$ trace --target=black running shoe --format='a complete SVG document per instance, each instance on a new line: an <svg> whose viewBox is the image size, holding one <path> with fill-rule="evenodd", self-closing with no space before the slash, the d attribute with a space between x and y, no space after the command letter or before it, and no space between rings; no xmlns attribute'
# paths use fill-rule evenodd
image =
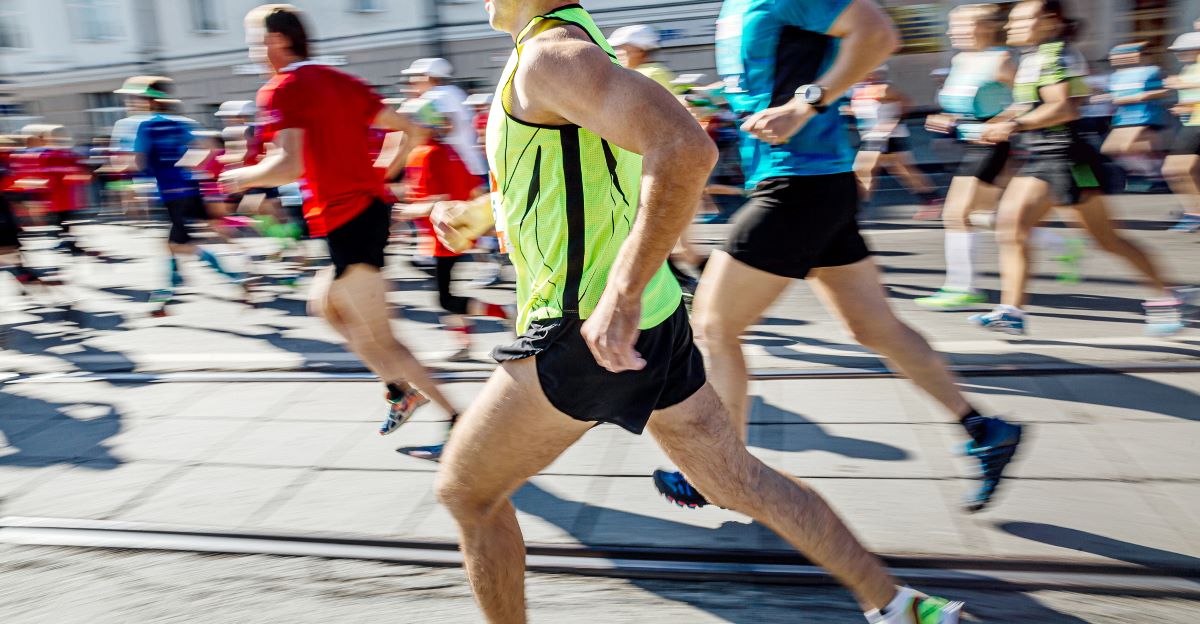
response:
<svg viewBox="0 0 1200 624"><path fill-rule="evenodd" d="M655 487L667 500L681 507L694 508L704 507L709 504L706 498L698 491L690 485L682 473L660 470L654 470L653 477Z"/></svg>
<svg viewBox="0 0 1200 624"><path fill-rule="evenodd" d="M984 443L970 442L967 446L966 454L979 460L981 482L977 490L969 495L963 504L967 512L979 512L990 504L1002 479L1003 473L1016 454L1020 443L1023 429L1020 425L1010 423L998 418L988 418Z"/></svg>

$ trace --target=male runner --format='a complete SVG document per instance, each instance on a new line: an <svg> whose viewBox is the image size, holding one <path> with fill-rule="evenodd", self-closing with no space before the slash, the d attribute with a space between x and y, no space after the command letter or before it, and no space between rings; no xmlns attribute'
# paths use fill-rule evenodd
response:
<svg viewBox="0 0 1200 624"><path fill-rule="evenodd" d="M177 100L172 99L173 83L172 79L156 76L136 76L128 79L116 92L129 98L149 101L146 107L150 114L137 124L131 152L136 170L154 179L160 200L166 209L171 224L168 239L168 285L152 294L151 299L155 306L151 314L158 317L166 316L168 305L174 297L174 290L184 282L179 267L179 257L193 254L223 276L247 288L245 276L228 270L211 251L197 245L189 230L194 223L207 221L209 216L202 197L199 183L180 162L193 144L195 123L191 120L171 113Z"/></svg>
<svg viewBox="0 0 1200 624"><path fill-rule="evenodd" d="M501 364L450 438L436 490L459 524L467 572L487 621L499 623L525 622L523 541L509 495L598 423L614 423L636 434L647 428L659 444L716 501L762 520L853 589L874 622L956 622L961 605L900 589L815 491L763 465L740 444L717 395L705 381L702 358L694 345L678 287L664 262L692 215L716 158L715 146L675 97L652 81L622 67L585 9L559 0L490 0L487 5L493 27L511 34L516 43L494 103L487 140L498 229L505 233L518 275L519 340L495 353ZM446 245L459 249L487 227L487 201L440 203L432 215Z"/></svg>
<svg viewBox="0 0 1200 624"><path fill-rule="evenodd" d="M836 104L845 92L881 63L893 52L897 35L887 15L871 0L726 0L718 25L718 70L725 79L727 96L737 112L750 115L744 124L747 184L754 189L750 202L739 212L726 247L713 253L700 284L694 308L698 331L708 352L713 383L744 441L747 433L747 373L739 335L775 301L792 280L809 278L814 289L860 344L881 354L950 411L972 437L966 451L982 464L982 485L965 500L966 510L977 511L988 505L1019 443L1021 427L981 415L966 400L944 362L923 337L895 316L857 224L858 190L852 168L854 157ZM679 473L657 471L654 480L660 492L679 505L698 506L707 502ZM775 57L763 57L758 50L777 50Z"/></svg>
<svg viewBox="0 0 1200 624"><path fill-rule="evenodd" d="M258 93L258 108L264 120L264 139L278 149L253 166L228 171L220 177L225 190L232 193L251 188L281 187L304 176L312 196L304 205L305 216L314 235L326 236L333 265L314 283L309 305L346 339L348 345L387 386L388 418L379 433L388 435L410 419L417 408L432 398L453 420L458 412L438 389L423 366L393 334L386 300L387 284L382 275L391 221L390 206L380 199L384 193L382 177L373 169L368 149L368 131L372 126L401 130L411 125L359 79L309 60L309 38L300 10L288 4L267 4L254 9L244 18L251 59L269 66L275 75Z"/></svg>

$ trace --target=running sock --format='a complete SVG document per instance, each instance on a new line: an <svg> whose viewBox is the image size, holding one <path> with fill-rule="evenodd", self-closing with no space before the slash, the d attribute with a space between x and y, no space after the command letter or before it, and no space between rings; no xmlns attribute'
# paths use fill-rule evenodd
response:
<svg viewBox="0 0 1200 624"><path fill-rule="evenodd" d="M975 408L971 407L967 413L960 418L960 422L974 441L978 443L983 443L986 433L987 417L980 414Z"/></svg>
<svg viewBox="0 0 1200 624"><path fill-rule="evenodd" d="M881 624L889 622L895 622L894 617L908 609L911 602L915 596L915 592L911 588L905 587L898 587L896 595L890 603L884 608L879 610L866 612L867 621L873 624Z"/></svg>
<svg viewBox="0 0 1200 624"><path fill-rule="evenodd" d="M387 383L388 396L387 397L389 401L395 402L403 398L407 391L406 388L398 384Z"/></svg>
<svg viewBox="0 0 1200 624"><path fill-rule="evenodd" d="M217 256L207 249L198 249L197 255L200 259L220 274L225 277L232 280L237 280L240 276L227 270L222 265Z"/></svg>
<svg viewBox="0 0 1200 624"><path fill-rule="evenodd" d="M958 290L972 293L975 289L975 262L976 236L974 232L967 232L953 231L945 233L945 252L947 267L947 275L944 287L949 290Z"/></svg>
<svg viewBox="0 0 1200 624"><path fill-rule="evenodd" d="M180 274L178 261L174 256L168 257L168 282L171 289L182 285L183 281L182 275Z"/></svg>

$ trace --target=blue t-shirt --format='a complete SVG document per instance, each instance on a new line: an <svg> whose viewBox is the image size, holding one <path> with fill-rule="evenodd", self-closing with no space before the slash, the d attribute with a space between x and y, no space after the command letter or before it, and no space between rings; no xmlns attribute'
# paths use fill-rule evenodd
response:
<svg viewBox="0 0 1200 624"><path fill-rule="evenodd" d="M737 114L750 114L789 102L798 88L813 82L827 70L837 54L839 40L826 34L852 0L725 0L717 24L717 70L725 84L725 95ZM742 154L748 188L771 177L836 174L852 171L854 153L837 104L833 103L822 113L815 116L786 144L773 146L747 135L743 135Z"/></svg>
<svg viewBox="0 0 1200 624"><path fill-rule="evenodd" d="M142 121L138 127L134 142L133 151L145 157L145 174L151 176L156 180L160 196L165 201L199 194L199 183L191 177L189 171L177 164L187 151L194 140L192 129L194 123L186 118L156 114Z"/></svg>
<svg viewBox="0 0 1200 624"><path fill-rule="evenodd" d="M1109 80L1109 90L1114 98L1132 96L1164 88L1161 70L1156 66L1142 66L1121 68L1112 73ZM1165 125L1166 117L1166 109L1162 100L1151 100L1146 102L1118 106L1112 123L1116 126Z"/></svg>

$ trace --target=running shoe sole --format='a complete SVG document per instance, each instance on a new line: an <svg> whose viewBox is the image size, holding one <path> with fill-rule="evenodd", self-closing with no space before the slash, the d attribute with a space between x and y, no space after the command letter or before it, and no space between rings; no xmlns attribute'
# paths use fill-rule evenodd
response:
<svg viewBox="0 0 1200 624"><path fill-rule="evenodd" d="M405 447L397 448L395 451L415 458L438 463L443 455L445 444L438 444L436 445Z"/></svg>

